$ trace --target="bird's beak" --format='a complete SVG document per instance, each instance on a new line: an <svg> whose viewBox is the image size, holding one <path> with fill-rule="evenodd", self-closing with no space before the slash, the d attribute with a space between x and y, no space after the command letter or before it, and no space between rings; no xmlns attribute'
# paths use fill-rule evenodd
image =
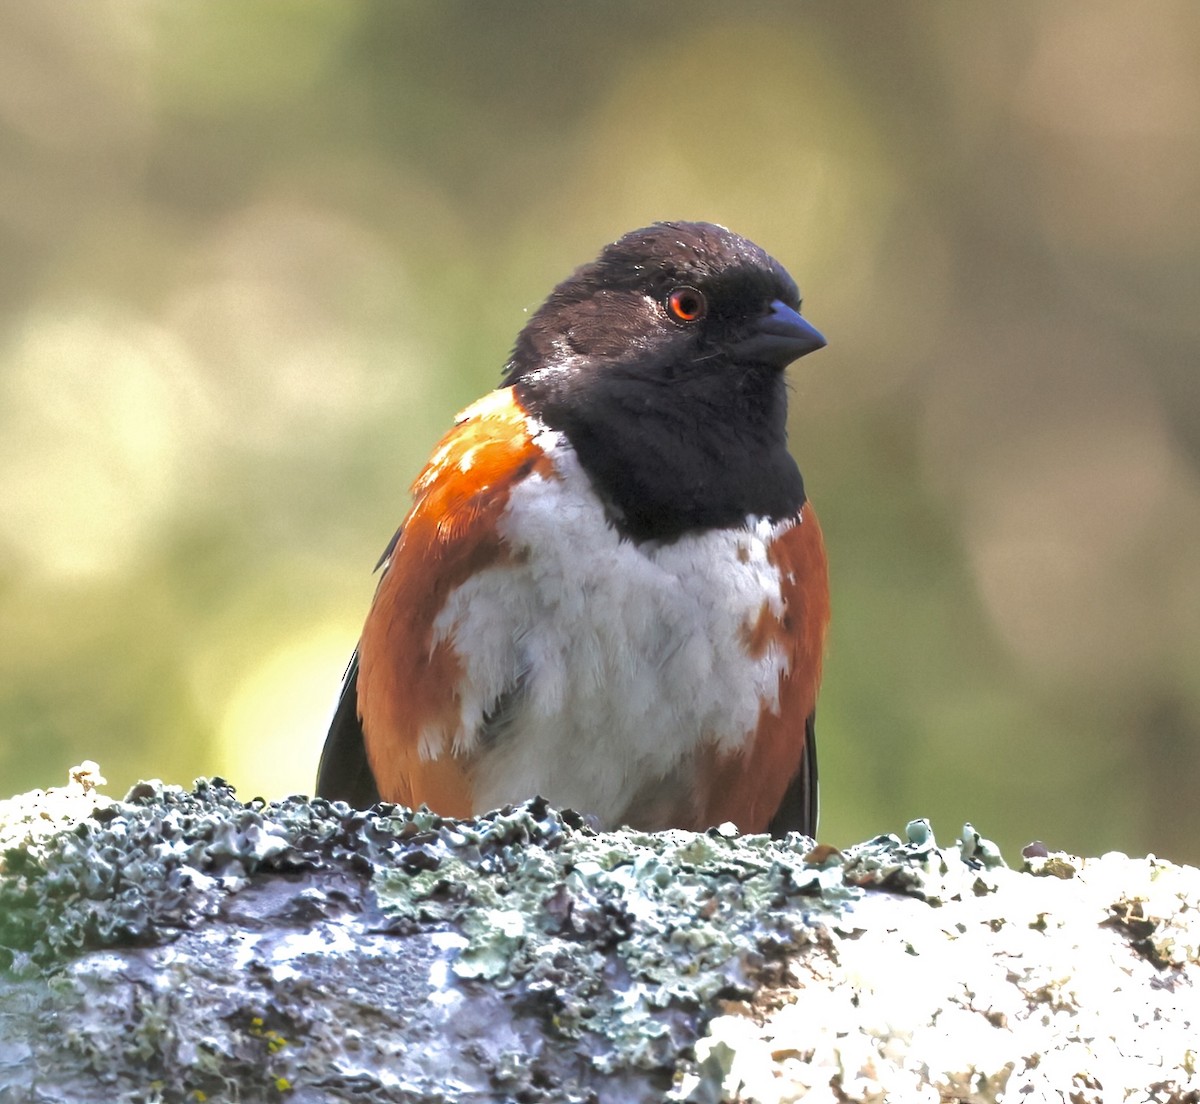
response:
<svg viewBox="0 0 1200 1104"><path fill-rule="evenodd" d="M825 337L795 310L780 300L775 300L767 313L755 322L748 335L736 343L735 349L739 357L763 362L782 368L793 361L826 345Z"/></svg>

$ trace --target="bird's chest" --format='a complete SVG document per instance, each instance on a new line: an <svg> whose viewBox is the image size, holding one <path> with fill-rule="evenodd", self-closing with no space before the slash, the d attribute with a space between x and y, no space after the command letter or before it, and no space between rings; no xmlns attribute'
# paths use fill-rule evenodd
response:
<svg viewBox="0 0 1200 1104"><path fill-rule="evenodd" d="M777 647L755 634L756 626L782 615L781 577L770 557L770 540L783 525L760 523L687 535L669 543L633 542L618 536L569 448L553 453L554 475L532 476L514 488L500 528L507 556L450 593L436 621L435 640L451 640L460 662L460 727L454 738L455 753L471 756L475 808L482 810L539 793L556 803L591 812L607 825L633 819L653 828L654 815L639 817L630 807L662 808L664 820L681 821L679 810L706 755L734 753L750 739L763 710L778 709L779 680L787 662Z"/></svg>

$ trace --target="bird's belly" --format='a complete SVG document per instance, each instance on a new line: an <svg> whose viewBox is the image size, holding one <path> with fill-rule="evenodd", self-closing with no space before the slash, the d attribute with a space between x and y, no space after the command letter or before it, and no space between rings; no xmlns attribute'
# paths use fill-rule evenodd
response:
<svg viewBox="0 0 1200 1104"><path fill-rule="evenodd" d="M470 757L475 812L540 794L555 804L593 815L606 827L628 822L646 828L686 824L703 814L696 804L716 763L746 747L764 710L776 712L785 658L775 643L755 639L755 626L782 613L781 576L768 555L771 538L793 522L771 523L750 519L745 526L687 535L668 544L636 544L617 535L582 474L558 457L559 478L532 477L514 491L501 531L510 554L507 561L479 573L450 594L435 624L435 639L452 639L463 670L458 688L461 721L452 752ZM485 724L500 700L508 712L502 725Z"/></svg>

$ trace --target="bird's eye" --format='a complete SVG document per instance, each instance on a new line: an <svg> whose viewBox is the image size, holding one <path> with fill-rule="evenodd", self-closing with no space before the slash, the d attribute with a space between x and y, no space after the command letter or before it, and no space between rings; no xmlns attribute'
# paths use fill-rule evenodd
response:
<svg viewBox="0 0 1200 1104"><path fill-rule="evenodd" d="M684 286L673 289L666 299L666 308L671 317L679 322L686 323L696 322L705 316L707 309L707 303L703 293L692 287Z"/></svg>

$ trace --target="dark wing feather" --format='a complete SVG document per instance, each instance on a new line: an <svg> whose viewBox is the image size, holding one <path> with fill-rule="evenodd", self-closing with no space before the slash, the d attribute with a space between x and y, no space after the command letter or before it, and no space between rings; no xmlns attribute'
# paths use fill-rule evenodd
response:
<svg viewBox="0 0 1200 1104"><path fill-rule="evenodd" d="M332 800L340 800L357 809L365 809L381 801L367 758L362 727L358 714L357 685L359 658L356 649L345 673L341 693L321 755L316 784L316 796Z"/></svg>
<svg viewBox="0 0 1200 1104"><path fill-rule="evenodd" d="M771 836L780 837L790 831L796 831L815 839L818 815L818 776L815 740L815 711L806 718L804 754L798 771L786 790L782 801L768 827Z"/></svg>

